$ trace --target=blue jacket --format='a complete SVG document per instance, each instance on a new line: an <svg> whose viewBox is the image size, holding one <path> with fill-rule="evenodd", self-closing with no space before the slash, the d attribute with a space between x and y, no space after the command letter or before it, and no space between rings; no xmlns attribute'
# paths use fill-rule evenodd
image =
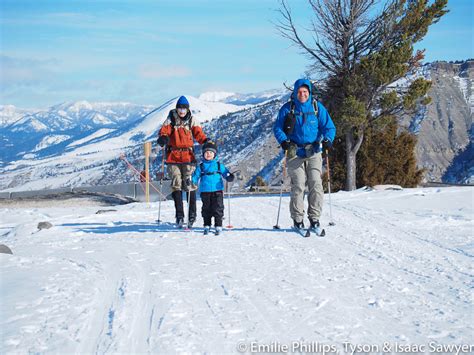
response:
<svg viewBox="0 0 474 355"><path fill-rule="evenodd" d="M291 102L285 103L280 110L276 121L273 127L275 137L280 144L286 140L296 143L299 147L296 154L301 157L305 157L304 145L313 143L315 151L318 152L321 150L319 142L326 139L333 141L336 133L336 129L332 120L325 107L319 102L317 102L318 108L318 113L317 118L315 114L312 99L311 84L309 80L305 79L300 79L295 82L292 97L294 104L294 111L296 118L296 123L293 132L287 136L283 130L285 118L291 109ZM308 100L302 104L297 98L297 91L303 85L309 86L310 94Z"/></svg>
<svg viewBox="0 0 474 355"><path fill-rule="evenodd" d="M209 160L203 159L202 163L198 164L192 176L192 183L196 185L199 181L199 186L200 192L209 192L222 191L224 190L224 186L222 178L228 178L230 174L229 170L221 163L218 163L218 157L216 156L213 160Z"/></svg>

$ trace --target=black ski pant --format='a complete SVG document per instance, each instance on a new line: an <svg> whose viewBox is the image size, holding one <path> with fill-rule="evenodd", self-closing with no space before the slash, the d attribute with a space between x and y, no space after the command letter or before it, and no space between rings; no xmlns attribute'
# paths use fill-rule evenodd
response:
<svg viewBox="0 0 474 355"><path fill-rule="evenodd" d="M172 196L174 201L176 214L176 219L184 219L183 197L181 189L178 191L173 191ZM189 199L189 215L188 217L190 221L196 221L196 191L194 190L190 192L186 192L186 198ZM189 197L189 193L191 194Z"/></svg>
<svg viewBox="0 0 474 355"><path fill-rule="evenodd" d="M202 216L204 220L204 226L212 226L212 217L214 217L215 227L222 226L222 222L224 214L224 204L223 191L217 191L213 192L201 192L202 208Z"/></svg>

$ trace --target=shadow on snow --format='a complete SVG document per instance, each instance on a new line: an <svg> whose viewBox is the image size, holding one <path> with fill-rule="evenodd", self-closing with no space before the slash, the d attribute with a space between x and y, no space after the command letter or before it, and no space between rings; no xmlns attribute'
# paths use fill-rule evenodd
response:
<svg viewBox="0 0 474 355"><path fill-rule="evenodd" d="M179 229L174 223L165 222L161 224L151 223L145 223L139 222L135 223L127 222L115 222L111 225L104 223L66 223L59 226L76 227L76 231L81 231L85 233L104 234L127 233L141 233L160 232L165 233L170 232L185 233L189 233L191 230ZM224 227L225 233L238 232L295 232L291 229L255 228L257 227L236 227L228 229ZM203 227L193 227L191 231L203 232Z"/></svg>

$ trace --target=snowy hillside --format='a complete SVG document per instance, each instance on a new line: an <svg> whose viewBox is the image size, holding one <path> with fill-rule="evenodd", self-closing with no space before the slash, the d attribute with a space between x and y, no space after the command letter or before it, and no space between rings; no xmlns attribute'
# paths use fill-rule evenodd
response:
<svg viewBox="0 0 474 355"><path fill-rule="evenodd" d="M427 181L441 181L453 183L465 183L469 181L474 181L474 176L472 170L474 158L474 151L472 147L472 133L474 129L472 124L474 97L474 61L469 60L460 62L436 62L427 64L420 68L413 77L422 76L432 81L432 86L428 94L432 100L429 105L420 109L417 114L412 117L405 117L402 121L402 125L418 135L416 151L418 166L426 170L425 176ZM408 80L403 80L397 83L402 86Z"/></svg>
<svg viewBox="0 0 474 355"><path fill-rule="evenodd" d="M216 353L236 353L256 345L279 344L289 346L294 342L332 346L345 355L343 343L373 346L371 353L382 353L382 343L429 347L472 344L474 331L472 320L473 244L473 188L429 188L398 191L368 191L340 192L332 196L335 225L330 228L327 204L322 219L328 235L324 238L303 238L290 230L273 230L279 197L238 197L231 200L233 230L226 230L222 236L202 236L199 228L192 232L181 231L168 224L156 225L158 204L136 204L113 206L114 212L96 215L98 207L68 206L66 201L51 202L51 208L0 208L0 240L13 250L14 255L0 254L1 271L0 280L1 348L3 353ZM284 197L280 225L284 228L291 226L288 211L289 197ZM173 202L167 201L162 212L165 222L173 219ZM37 231L37 223L48 220L54 227Z"/></svg>

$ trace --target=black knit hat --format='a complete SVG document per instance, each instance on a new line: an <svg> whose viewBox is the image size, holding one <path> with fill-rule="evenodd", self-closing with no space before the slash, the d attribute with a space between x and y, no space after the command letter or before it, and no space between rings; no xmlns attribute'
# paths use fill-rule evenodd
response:
<svg viewBox="0 0 474 355"><path fill-rule="evenodd" d="M205 143L202 148L202 155L203 153L203 156L206 151L210 151L217 155L217 147L216 143L212 142L213 141L209 141Z"/></svg>

